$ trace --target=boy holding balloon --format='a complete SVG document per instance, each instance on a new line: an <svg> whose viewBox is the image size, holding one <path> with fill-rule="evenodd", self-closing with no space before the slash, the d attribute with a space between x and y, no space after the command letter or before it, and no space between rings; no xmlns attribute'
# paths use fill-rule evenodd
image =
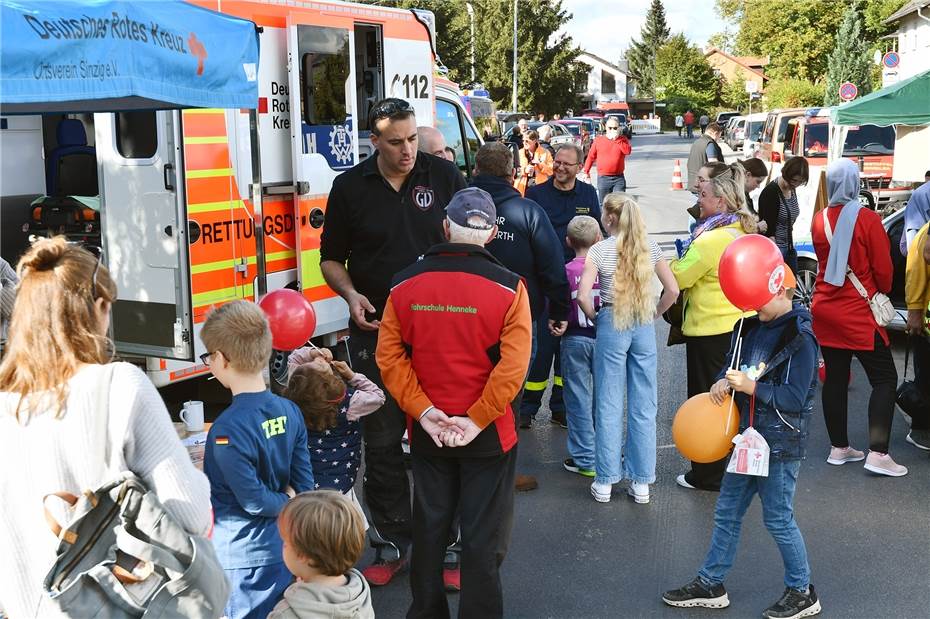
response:
<svg viewBox="0 0 930 619"><path fill-rule="evenodd" d="M792 302L796 281L790 269L779 263L768 274L768 289L774 297L758 309L758 316L741 320L735 332L727 362L710 391L711 399L719 406L731 392L740 411L740 431L752 427L766 440L770 451L767 477L726 472L715 509L714 528L709 551L696 578L686 586L664 593L663 600L670 606L720 608L730 605L723 582L735 559L742 518L756 493L761 499L764 524L778 545L785 567L785 592L776 603L764 611L763 617L790 619L817 615L822 609L811 582L805 543L793 515L793 503L800 463L804 457L817 380L816 369L818 346L813 333L811 316L805 308Z"/></svg>
<svg viewBox="0 0 930 619"><path fill-rule="evenodd" d="M232 392L232 403L220 415L210 429L205 450L204 471L210 483L214 522L213 543L230 585L231 594L224 615L230 619L267 616L292 580L282 554L282 541L277 524L278 514L294 494L315 489L307 443L308 437L302 414L295 403L270 393L262 376L272 354L272 335L266 315L257 304L239 299L211 311L201 331L201 338L207 351L201 358L221 384Z"/></svg>

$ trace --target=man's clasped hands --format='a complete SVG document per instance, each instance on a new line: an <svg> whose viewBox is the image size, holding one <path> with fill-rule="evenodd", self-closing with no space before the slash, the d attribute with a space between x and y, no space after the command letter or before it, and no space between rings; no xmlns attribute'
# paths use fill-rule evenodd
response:
<svg viewBox="0 0 930 619"><path fill-rule="evenodd" d="M423 429L433 440L437 447L461 447L467 445L482 431L468 416L450 416L436 407L431 407L420 417L419 422Z"/></svg>

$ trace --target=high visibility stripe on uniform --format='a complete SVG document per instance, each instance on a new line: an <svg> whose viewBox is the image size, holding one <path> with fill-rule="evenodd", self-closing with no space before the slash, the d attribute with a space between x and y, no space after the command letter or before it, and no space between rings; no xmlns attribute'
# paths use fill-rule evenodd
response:
<svg viewBox="0 0 930 619"><path fill-rule="evenodd" d="M553 377L553 382L554 386L562 387L563 385L563 381L561 376L557 375Z"/></svg>
<svg viewBox="0 0 930 619"><path fill-rule="evenodd" d="M233 171L231 168L214 168L216 169L194 170L187 170L186 175L188 179L219 177L228 177L232 175Z"/></svg>
<svg viewBox="0 0 930 619"><path fill-rule="evenodd" d="M238 286L205 292L192 295L192 304L194 308L206 306L219 302L233 300L239 298L245 298L252 297L254 293L253 283L242 286Z"/></svg>
<svg viewBox="0 0 930 619"><path fill-rule="evenodd" d="M199 203L195 204L189 204L187 209L189 214L196 213L202 213L229 210L239 208L244 208L244 202L241 200L226 200L224 201Z"/></svg>
<svg viewBox="0 0 930 619"><path fill-rule="evenodd" d="M525 385L525 389L529 391L544 391L548 384L548 380L539 382L527 381Z"/></svg>
<svg viewBox="0 0 930 619"><path fill-rule="evenodd" d="M219 136L197 136L184 138L184 143L187 145L210 144L228 144L228 137L224 134Z"/></svg>

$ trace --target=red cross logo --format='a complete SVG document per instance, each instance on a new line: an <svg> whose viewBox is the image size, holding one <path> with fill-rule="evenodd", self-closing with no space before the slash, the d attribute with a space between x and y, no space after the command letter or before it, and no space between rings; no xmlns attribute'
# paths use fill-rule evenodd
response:
<svg viewBox="0 0 930 619"><path fill-rule="evenodd" d="M204 66L204 61L208 55L206 50L202 43L196 37L195 33L191 33L188 42L192 55L196 56L198 60L198 64L196 74L199 76L203 74Z"/></svg>

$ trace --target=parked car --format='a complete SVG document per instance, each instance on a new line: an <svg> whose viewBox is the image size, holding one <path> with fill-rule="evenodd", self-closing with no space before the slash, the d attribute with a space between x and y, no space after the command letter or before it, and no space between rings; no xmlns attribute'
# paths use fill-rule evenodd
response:
<svg viewBox="0 0 930 619"><path fill-rule="evenodd" d="M552 128L552 135L548 143L553 147L557 147L561 144L574 142L574 138L568 129L564 126L559 124L555 121L547 122L531 121L526 124L529 129L538 130L542 125L547 124ZM503 141L507 141L514 130L511 126L502 137Z"/></svg>
<svg viewBox="0 0 930 619"><path fill-rule="evenodd" d="M744 136L746 119L744 115L730 117L724 130L723 140L735 151L741 147Z"/></svg>
<svg viewBox="0 0 930 619"><path fill-rule="evenodd" d="M581 120L569 119L564 119L556 121L552 121L552 124L560 125L568 129L577 145L582 148L584 157L586 157L593 141L593 136L591 132Z"/></svg>
<svg viewBox="0 0 930 619"><path fill-rule="evenodd" d="M890 215L883 220L883 225L890 239L892 264L894 268L892 288L888 296L891 300L896 310L896 316L888 326L889 330L904 331L907 314L905 298L905 278L906 256L902 255L899 246L901 236L904 231L904 213L903 209ZM798 265L796 298L809 308L813 295L818 269L818 261L811 242L799 243L795 245L798 253Z"/></svg>
<svg viewBox="0 0 930 619"><path fill-rule="evenodd" d="M759 157L765 162L770 172L770 178L775 178L780 170L785 154L784 149L786 136L790 120L799 116L803 116L807 110L803 108L795 108L791 109L777 109L768 112L762 135Z"/></svg>
<svg viewBox="0 0 930 619"><path fill-rule="evenodd" d="M592 138L599 134L602 130L598 128L603 124L598 118L583 116L574 116L565 120L577 120L583 123L587 131L591 134Z"/></svg>
<svg viewBox="0 0 930 619"><path fill-rule="evenodd" d="M719 125L724 126L729 120L731 118L735 116L740 116L742 112L736 111L728 111L724 112L719 112L717 115L715 120Z"/></svg>
<svg viewBox="0 0 930 619"><path fill-rule="evenodd" d="M744 137L742 145L743 157L747 158L759 156L761 138L767 115L764 111L746 116L746 128L744 132Z"/></svg>

